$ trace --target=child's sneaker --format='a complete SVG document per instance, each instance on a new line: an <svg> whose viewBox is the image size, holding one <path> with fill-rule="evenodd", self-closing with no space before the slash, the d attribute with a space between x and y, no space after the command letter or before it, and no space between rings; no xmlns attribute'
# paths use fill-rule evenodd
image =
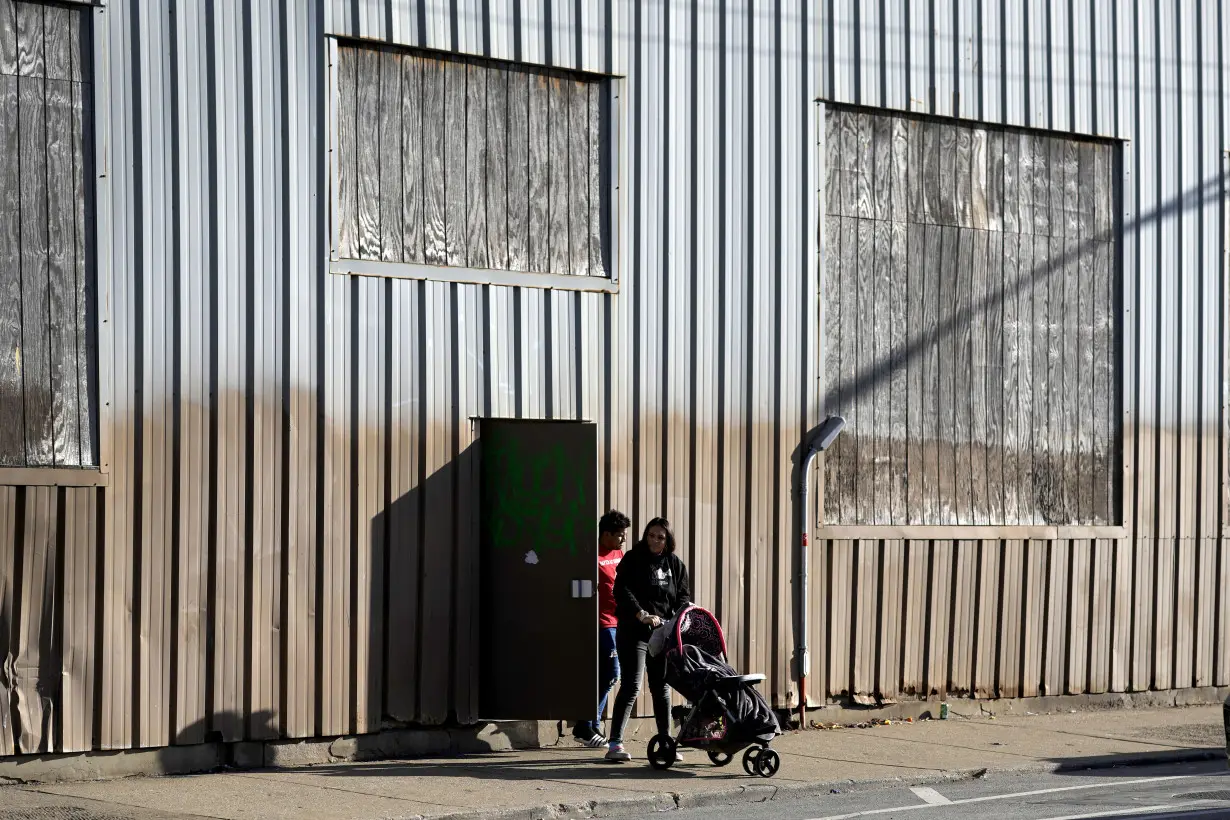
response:
<svg viewBox="0 0 1230 820"><path fill-rule="evenodd" d="M608 751L604 759L611 762L625 762L631 760L631 755L625 749L623 743L611 743Z"/></svg>

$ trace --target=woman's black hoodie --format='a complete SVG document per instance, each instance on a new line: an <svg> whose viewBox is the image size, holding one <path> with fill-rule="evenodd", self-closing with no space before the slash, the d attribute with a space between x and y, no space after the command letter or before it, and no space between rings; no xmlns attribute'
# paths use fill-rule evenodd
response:
<svg viewBox="0 0 1230 820"><path fill-rule="evenodd" d="M664 552L655 556L645 543L638 543L619 563L614 589L620 630L629 630L641 639L647 639L653 630L636 619L637 612L641 610L660 617L665 621L671 618L685 605L692 602L687 567L675 554Z"/></svg>

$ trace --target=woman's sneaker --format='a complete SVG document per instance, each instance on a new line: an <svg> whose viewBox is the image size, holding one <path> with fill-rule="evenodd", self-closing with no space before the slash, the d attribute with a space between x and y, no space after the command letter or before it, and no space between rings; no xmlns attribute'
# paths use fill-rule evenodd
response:
<svg viewBox="0 0 1230 820"><path fill-rule="evenodd" d="M611 762L626 762L630 760L631 756L625 749L623 743L611 743L604 759Z"/></svg>

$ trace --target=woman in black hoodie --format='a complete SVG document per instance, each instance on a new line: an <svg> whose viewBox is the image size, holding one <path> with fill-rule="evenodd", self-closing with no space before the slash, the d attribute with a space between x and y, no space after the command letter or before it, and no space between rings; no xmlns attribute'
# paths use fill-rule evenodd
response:
<svg viewBox="0 0 1230 820"><path fill-rule="evenodd" d="M670 619L691 600L687 569L682 560L675 555L675 539L669 521L658 516L649 522L640 541L625 555L619 566L614 587L618 621L616 644L622 679L614 707L607 760L621 762L631 759L622 742L622 736L640 688L642 674L647 669L658 734L670 734L670 703L663 656L648 657L648 641L652 631Z"/></svg>

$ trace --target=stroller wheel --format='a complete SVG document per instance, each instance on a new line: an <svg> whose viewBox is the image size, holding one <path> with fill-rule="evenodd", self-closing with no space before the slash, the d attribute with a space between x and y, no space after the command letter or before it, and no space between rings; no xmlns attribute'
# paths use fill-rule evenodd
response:
<svg viewBox="0 0 1230 820"><path fill-rule="evenodd" d="M675 762L676 746L675 740L667 735L655 735L648 744L648 758L651 766L657 770L666 770Z"/></svg>
<svg viewBox="0 0 1230 820"><path fill-rule="evenodd" d="M714 765L720 767L726 766L732 761L733 757L731 754L725 752L712 750L707 753L709 758Z"/></svg>
<svg viewBox="0 0 1230 820"><path fill-rule="evenodd" d="M775 775L780 767L780 757L776 751L766 748L760 752L756 760L757 774L765 778L769 778Z"/></svg>
<svg viewBox="0 0 1230 820"><path fill-rule="evenodd" d="M748 775L756 775L758 771L757 760L761 752L760 747L754 746L750 746L745 752L742 759L742 764L745 771Z"/></svg>

